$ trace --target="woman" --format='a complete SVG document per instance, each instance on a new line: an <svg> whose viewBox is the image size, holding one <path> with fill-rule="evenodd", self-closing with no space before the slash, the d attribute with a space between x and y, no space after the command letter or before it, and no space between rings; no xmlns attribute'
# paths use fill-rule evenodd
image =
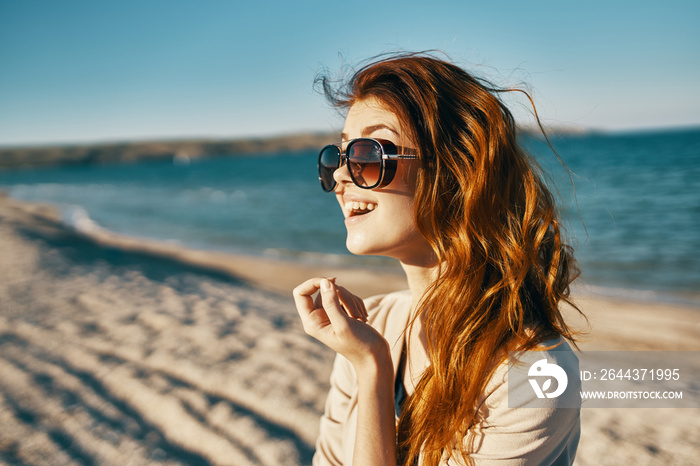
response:
<svg viewBox="0 0 700 466"><path fill-rule="evenodd" d="M518 146L513 116L497 97L498 92L451 63L423 54L407 54L379 60L359 70L344 88L334 91L326 78L323 89L336 107L348 109L340 146L326 146L319 156L319 173L324 190L334 192L345 217L348 250L355 254L383 255L399 260L406 274L410 290L363 301L331 279L312 278L294 289L295 303L306 332L338 352L313 464L391 465L396 464L571 464L579 439L579 409L561 409L556 398L540 409L514 408L508 405L507 362L508 351L541 350L543 359L568 364L559 356L572 353L564 339L573 339L557 305L568 298L569 284L577 276L570 248L563 243L552 195L539 176L535 164Z"/></svg>

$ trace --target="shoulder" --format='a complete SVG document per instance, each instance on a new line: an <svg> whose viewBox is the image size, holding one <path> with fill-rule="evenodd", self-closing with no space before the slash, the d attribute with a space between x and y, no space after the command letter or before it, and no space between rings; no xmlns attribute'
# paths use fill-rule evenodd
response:
<svg viewBox="0 0 700 466"><path fill-rule="evenodd" d="M410 306L411 295L410 290L406 289L385 294L374 296L364 299L364 301L368 311L373 310L377 311L408 303Z"/></svg>
<svg viewBox="0 0 700 466"><path fill-rule="evenodd" d="M531 351L509 352L506 360L499 364L487 385L482 401L485 405L502 411L523 410L531 415L537 415L561 408L580 409L580 386L578 358L569 345L563 338L558 337L541 343ZM558 414L557 410L548 414Z"/></svg>
<svg viewBox="0 0 700 466"><path fill-rule="evenodd" d="M499 385L508 392L508 407L513 408L539 408L543 407L562 408L580 408L580 392L579 363L578 358L564 338L558 337L543 342L531 351L510 352L507 360L499 366L500 378L495 377L490 383Z"/></svg>
<svg viewBox="0 0 700 466"><path fill-rule="evenodd" d="M479 410L481 421L468 438L473 444L474 458L478 464L488 464L492 461L514 460L519 464L572 464L580 435L580 383L578 375L578 360L568 344L563 339L559 338L541 343L535 350L510 354L508 360L498 366L487 386Z"/></svg>

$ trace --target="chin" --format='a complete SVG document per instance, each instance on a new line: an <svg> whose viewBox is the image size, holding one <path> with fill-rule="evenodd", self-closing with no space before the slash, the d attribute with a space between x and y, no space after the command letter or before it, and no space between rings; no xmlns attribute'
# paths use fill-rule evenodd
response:
<svg viewBox="0 0 700 466"><path fill-rule="evenodd" d="M346 242L346 248L351 254L359 256L377 256L398 259L397 253L398 251L390 245L384 244L378 244L374 241L370 242L363 241L358 238L353 238L349 236Z"/></svg>
<svg viewBox="0 0 700 466"><path fill-rule="evenodd" d="M349 252L354 255L384 255L374 247L360 240L355 239L348 236L346 243L346 247Z"/></svg>
<svg viewBox="0 0 700 466"><path fill-rule="evenodd" d="M346 242L346 247L349 252L354 255L372 255L372 254L368 249L355 244L350 242Z"/></svg>

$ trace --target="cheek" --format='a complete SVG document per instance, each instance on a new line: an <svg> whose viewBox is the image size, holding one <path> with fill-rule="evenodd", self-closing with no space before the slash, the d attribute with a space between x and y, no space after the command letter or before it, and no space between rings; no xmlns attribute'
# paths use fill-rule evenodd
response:
<svg viewBox="0 0 700 466"><path fill-rule="evenodd" d="M390 241L411 241L413 237L419 234L414 214L414 207L412 199L409 198L404 201L393 204L385 213L382 219L383 233L385 238Z"/></svg>
<svg viewBox="0 0 700 466"><path fill-rule="evenodd" d="M416 224L414 216L414 205L412 201L402 202L395 206L387 215L389 224L393 225L396 230L404 232L415 228Z"/></svg>

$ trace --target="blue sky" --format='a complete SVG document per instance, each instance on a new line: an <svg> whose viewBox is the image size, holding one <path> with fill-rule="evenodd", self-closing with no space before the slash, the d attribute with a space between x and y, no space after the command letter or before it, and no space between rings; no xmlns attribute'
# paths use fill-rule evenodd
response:
<svg viewBox="0 0 700 466"><path fill-rule="evenodd" d="M550 125L616 130L700 125L700 1L510 1L486 2L450 1L355 2L213 1L40 1L0 0L0 145L81 142L165 138L258 136L340 128L341 120L311 88L315 74L324 67L334 71L380 53L401 50L441 49L458 63L502 86L526 84L532 91L541 116ZM529 122L526 102L520 97L509 102L520 121Z"/></svg>

